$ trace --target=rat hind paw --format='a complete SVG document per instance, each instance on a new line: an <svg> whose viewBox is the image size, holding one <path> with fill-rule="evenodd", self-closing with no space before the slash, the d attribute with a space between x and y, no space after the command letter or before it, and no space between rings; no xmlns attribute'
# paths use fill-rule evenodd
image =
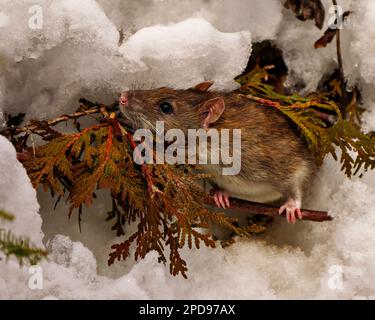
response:
<svg viewBox="0 0 375 320"><path fill-rule="evenodd" d="M280 207L279 212L280 216L284 211L286 212L286 216L288 223L296 224L296 215L301 221L302 219L302 213L300 207L299 201L297 201L293 199L289 199L285 204Z"/></svg>
<svg viewBox="0 0 375 320"><path fill-rule="evenodd" d="M216 205L220 208L227 209L225 208L230 208L229 194L227 192L219 190L216 190L214 193L213 197Z"/></svg>

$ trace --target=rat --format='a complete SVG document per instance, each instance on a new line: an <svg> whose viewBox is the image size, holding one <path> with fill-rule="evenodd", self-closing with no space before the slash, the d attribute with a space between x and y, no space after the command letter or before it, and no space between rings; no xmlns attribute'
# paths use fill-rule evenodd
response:
<svg viewBox="0 0 375 320"><path fill-rule="evenodd" d="M208 173L213 174L212 183L215 188L214 199L217 206L224 209L230 208L230 197L265 203L283 201L278 214L286 213L288 223L296 224L297 218L302 219L301 207L302 199L306 183L311 177L314 171L314 165L313 156L309 149L306 141L284 116L277 110L257 103L242 95L237 90L230 92L210 91L213 81L205 81L192 88L185 90L177 90L165 87L147 90L134 90L123 92L120 97L119 102L120 109L134 129L143 128L149 128L157 121L164 121L166 130L175 128L182 129L185 133L189 129L211 128L222 129L241 129L241 169L238 175L226 176L220 174L221 164L214 165L210 164L202 167Z"/></svg>

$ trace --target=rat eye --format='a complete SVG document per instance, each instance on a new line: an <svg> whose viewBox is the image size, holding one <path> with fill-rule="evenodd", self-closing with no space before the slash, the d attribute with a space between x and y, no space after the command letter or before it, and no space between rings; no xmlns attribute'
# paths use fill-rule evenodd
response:
<svg viewBox="0 0 375 320"><path fill-rule="evenodd" d="M172 113L173 112L173 108L171 104L168 102L162 102L160 105L160 109L163 113L168 114Z"/></svg>

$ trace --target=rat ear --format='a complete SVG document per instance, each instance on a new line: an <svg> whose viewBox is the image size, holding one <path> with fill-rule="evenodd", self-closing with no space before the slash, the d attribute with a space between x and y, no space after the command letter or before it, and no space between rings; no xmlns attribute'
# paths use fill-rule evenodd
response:
<svg viewBox="0 0 375 320"><path fill-rule="evenodd" d="M218 97L205 101L199 108L199 112L201 116L202 120L202 127L206 129L207 128L208 128L210 124L215 123L221 116L225 109L225 103L223 98L222 97Z"/></svg>
<svg viewBox="0 0 375 320"><path fill-rule="evenodd" d="M201 83L192 88L192 90L200 92L206 92L214 83L214 81L205 81Z"/></svg>

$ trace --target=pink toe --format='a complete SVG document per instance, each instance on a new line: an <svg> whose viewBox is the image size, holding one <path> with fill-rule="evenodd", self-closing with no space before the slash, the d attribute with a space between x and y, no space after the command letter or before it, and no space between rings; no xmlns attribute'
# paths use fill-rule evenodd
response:
<svg viewBox="0 0 375 320"><path fill-rule="evenodd" d="M229 194L228 196L227 192L224 196L224 200L227 207L227 208L231 208L230 207Z"/></svg>
<svg viewBox="0 0 375 320"><path fill-rule="evenodd" d="M214 200L217 207L220 207L220 204L218 198L218 196L215 192L214 196Z"/></svg>
<svg viewBox="0 0 375 320"><path fill-rule="evenodd" d="M296 217L294 212L293 214L292 212L291 217L292 224L295 224L296 222Z"/></svg>
<svg viewBox="0 0 375 320"><path fill-rule="evenodd" d="M219 196L219 200L222 207L224 210L226 208L225 203L223 197L223 193L220 193Z"/></svg>

